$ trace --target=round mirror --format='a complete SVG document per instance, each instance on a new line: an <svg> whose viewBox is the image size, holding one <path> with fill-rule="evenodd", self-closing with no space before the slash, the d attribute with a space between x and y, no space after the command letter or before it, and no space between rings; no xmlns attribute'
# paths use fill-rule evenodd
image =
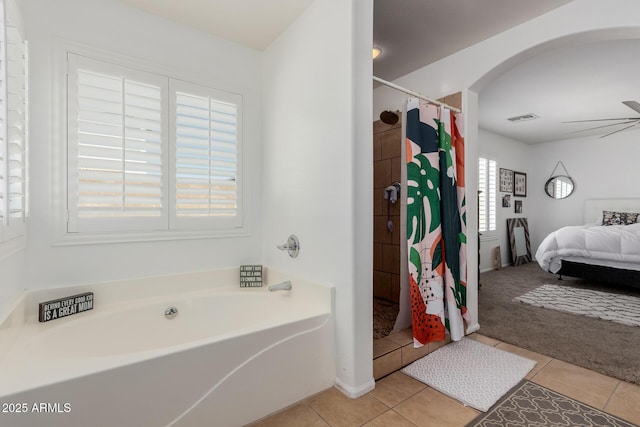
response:
<svg viewBox="0 0 640 427"><path fill-rule="evenodd" d="M564 175L557 175L559 176L554 176L548 179L545 185L545 191L548 196L555 199L563 199L571 195L574 190L575 185L571 177Z"/></svg>

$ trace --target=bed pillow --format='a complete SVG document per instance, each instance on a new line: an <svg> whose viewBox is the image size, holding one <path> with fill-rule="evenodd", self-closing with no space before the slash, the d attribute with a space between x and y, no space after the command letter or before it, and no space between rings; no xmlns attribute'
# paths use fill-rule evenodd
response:
<svg viewBox="0 0 640 427"><path fill-rule="evenodd" d="M603 211L603 217L602 224L603 226L614 225L625 225L636 224L639 215L639 213L618 212L612 211Z"/></svg>

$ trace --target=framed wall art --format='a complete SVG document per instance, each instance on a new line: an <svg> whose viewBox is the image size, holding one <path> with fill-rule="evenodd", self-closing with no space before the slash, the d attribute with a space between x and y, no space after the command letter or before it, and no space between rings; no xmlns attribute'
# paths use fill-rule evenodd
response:
<svg viewBox="0 0 640 427"><path fill-rule="evenodd" d="M514 196L522 197L526 197L527 189L527 177L525 173L518 172L514 172L513 188L513 192Z"/></svg>
<svg viewBox="0 0 640 427"><path fill-rule="evenodd" d="M510 193L513 192L513 186L514 172L511 170L500 168L499 171L499 183L500 181L499 190L501 192L506 192Z"/></svg>
<svg viewBox="0 0 640 427"><path fill-rule="evenodd" d="M515 200L514 203L514 211L516 214L520 214L523 213L522 206L522 200Z"/></svg>

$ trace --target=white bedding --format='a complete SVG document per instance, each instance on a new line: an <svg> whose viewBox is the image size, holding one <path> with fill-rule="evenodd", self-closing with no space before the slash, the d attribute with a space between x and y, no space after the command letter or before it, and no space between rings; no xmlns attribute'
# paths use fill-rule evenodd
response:
<svg viewBox="0 0 640 427"><path fill-rule="evenodd" d="M638 270L640 265L640 223L630 225L596 226L569 226L558 229L547 236L540 245L536 253L536 259L543 269L556 273L560 268L562 259L572 258L593 259L595 264L603 265L613 263L619 266L628 265L629 269Z"/></svg>

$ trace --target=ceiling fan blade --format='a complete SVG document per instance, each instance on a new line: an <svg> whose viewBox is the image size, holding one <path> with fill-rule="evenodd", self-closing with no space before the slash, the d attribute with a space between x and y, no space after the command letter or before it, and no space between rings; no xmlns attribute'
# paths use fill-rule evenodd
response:
<svg viewBox="0 0 640 427"><path fill-rule="evenodd" d="M582 129L570 132L568 132L569 134L583 132L592 130L597 129L614 126L622 125L632 123L636 123L639 119L634 119L636 120L631 120L623 122L616 123L599 126Z"/></svg>
<svg viewBox="0 0 640 427"><path fill-rule="evenodd" d="M628 107L640 113L640 103L636 101L623 101L622 103Z"/></svg>
<svg viewBox="0 0 640 427"><path fill-rule="evenodd" d="M603 138L611 135L622 131L630 128L639 124L640 124L640 120L639 120L635 122L635 123L620 129L614 131L601 136L600 138Z"/></svg>
<svg viewBox="0 0 640 427"><path fill-rule="evenodd" d="M592 122L602 121L621 120L635 120L640 119L640 117L636 117L632 118L627 117L625 118L617 118L599 119L581 120L569 121L565 121L561 123L573 123Z"/></svg>

